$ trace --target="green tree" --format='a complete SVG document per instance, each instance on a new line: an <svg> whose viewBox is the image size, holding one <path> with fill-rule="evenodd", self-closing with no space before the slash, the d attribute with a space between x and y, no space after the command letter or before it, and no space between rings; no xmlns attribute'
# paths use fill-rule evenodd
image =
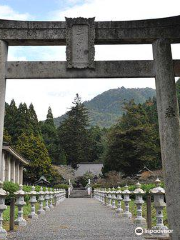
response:
<svg viewBox="0 0 180 240"><path fill-rule="evenodd" d="M8 142L6 143L11 144L12 139L7 130L5 129L4 128L3 138L3 142Z"/></svg>
<svg viewBox="0 0 180 240"><path fill-rule="evenodd" d="M29 117L29 127L34 135L36 136L41 135L40 127L39 124L36 112L35 111L33 104L31 103L28 110L27 114Z"/></svg>
<svg viewBox="0 0 180 240"><path fill-rule="evenodd" d="M73 165L71 166L76 167L79 162L90 161L90 146L89 148L90 139L88 131L89 122L87 110L81 100L78 94L77 94L74 100L72 108L67 113L67 117L62 123L58 129L58 132L59 142L66 154L67 158L67 163Z"/></svg>
<svg viewBox="0 0 180 240"><path fill-rule="evenodd" d="M39 136L34 136L33 134L27 135L23 132L18 138L16 146L16 150L25 158L29 161L29 165L26 170L24 176L27 181L33 183L40 178L40 176L44 175L45 177L49 178L51 174L51 160L50 160L48 152L43 142Z"/></svg>
<svg viewBox="0 0 180 240"><path fill-rule="evenodd" d="M66 164L66 157L63 150L58 141L57 129L56 129L53 118L53 114L51 108L49 107L47 115L47 117L44 123L42 121L41 124L41 130L45 144L49 153L50 158L52 159L52 163L57 164Z"/></svg>
<svg viewBox="0 0 180 240"><path fill-rule="evenodd" d="M90 160L88 161L95 162L101 162L102 160L102 156L104 151L103 136L103 131L100 127L96 126L92 127L91 127L88 132L89 132L90 142L89 146L90 148Z"/></svg>
<svg viewBox="0 0 180 240"><path fill-rule="evenodd" d="M5 106L5 114L4 127L7 132L11 137L11 142L13 143L15 141L16 137L17 124L17 120L18 110L15 102L14 99L13 99L10 104L6 103Z"/></svg>
<svg viewBox="0 0 180 240"><path fill-rule="evenodd" d="M161 159L159 137L157 127L156 117L152 117L152 108L154 108L154 104L153 100L149 100L143 105L139 104L137 105L132 101L125 105L126 112L119 121L110 131L108 137L108 142L107 151L105 157L105 161L104 172L112 171L114 170L122 172L126 174L134 174L138 172L145 165L151 169L160 168L161 166Z"/></svg>

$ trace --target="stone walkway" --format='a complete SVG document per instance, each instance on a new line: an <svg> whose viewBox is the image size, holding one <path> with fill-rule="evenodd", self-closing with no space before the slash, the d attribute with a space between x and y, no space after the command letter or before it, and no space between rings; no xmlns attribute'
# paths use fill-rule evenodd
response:
<svg viewBox="0 0 180 240"><path fill-rule="evenodd" d="M16 232L8 234L8 239L21 240L111 240L124 240L143 239L141 238L137 238L134 232L135 228L131 220L125 219L120 218L114 211L102 205L94 199L78 199L67 199L52 210L44 215L40 216L38 220L30 220L26 227L21 228Z"/></svg>

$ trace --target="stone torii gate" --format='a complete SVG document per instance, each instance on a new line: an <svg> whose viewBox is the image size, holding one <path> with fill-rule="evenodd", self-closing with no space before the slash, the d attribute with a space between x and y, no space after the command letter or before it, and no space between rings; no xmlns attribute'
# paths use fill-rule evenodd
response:
<svg viewBox="0 0 180 240"><path fill-rule="evenodd" d="M174 230L172 240L180 240L180 137L179 114L174 77L180 76L180 60L172 60L171 49L171 43L180 43L180 16L169 18L137 21L95 22L93 17L89 19L81 18L67 18L65 22L36 22L0 20L0 152L2 152L3 126L4 118L6 79L44 79L57 78L57 79L72 78L156 78L157 101L162 157L165 181L168 217L170 228ZM153 50L154 60L150 61L94 61L94 56L95 52L94 47L95 44L153 44ZM67 61L35 62L7 62L8 46L29 46L66 45ZM2 163L0 154L0 164Z"/></svg>

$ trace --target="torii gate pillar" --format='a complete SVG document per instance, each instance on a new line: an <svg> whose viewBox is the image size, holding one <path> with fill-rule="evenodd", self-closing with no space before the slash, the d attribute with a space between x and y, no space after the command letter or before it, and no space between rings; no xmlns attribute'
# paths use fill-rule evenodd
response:
<svg viewBox="0 0 180 240"><path fill-rule="evenodd" d="M176 92L176 88L175 84L173 62L172 58L170 41L166 39L158 39L153 45L153 51L155 63L156 79L156 87L157 105L158 111L159 127L161 146L161 150L163 166L164 177L166 193L168 218L168 222L171 230L173 230L172 239L175 240L180 240L180 174L180 135L179 114L179 110Z"/></svg>
<svg viewBox="0 0 180 240"><path fill-rule="evenodd" d="M2 180L3 172L2 174L3 169L2 164L2 154L3 136L4 118L5 106L5 100L6 82L6 64L8 51L8 47L5 41L1 41L0 39L0 179L2 182L3 178Z"/></svg>

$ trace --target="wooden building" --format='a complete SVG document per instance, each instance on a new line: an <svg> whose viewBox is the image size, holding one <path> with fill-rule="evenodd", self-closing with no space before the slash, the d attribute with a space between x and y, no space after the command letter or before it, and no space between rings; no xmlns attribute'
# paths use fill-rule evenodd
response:
<svg viewBox="0 0 180 240"><path fill-rule="evenodd" d="M18 154L13 148L9 146L3 145L2 152L2 160L0 163L0 179L2 182L7 181L11 181L15 183L22 184L23 184L23 170L24 166L28 165L28 161Z"/></svg>

